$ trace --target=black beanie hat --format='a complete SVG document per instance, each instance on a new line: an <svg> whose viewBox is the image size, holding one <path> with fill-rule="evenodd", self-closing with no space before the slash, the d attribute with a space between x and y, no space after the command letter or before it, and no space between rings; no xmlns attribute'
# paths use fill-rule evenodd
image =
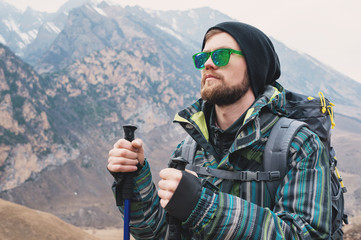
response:
<svg viewBox="0 0 361 240"><path fill-rule="evenodd" d="M280 76L280 63L277 54L271 41L262 31L250 25L239 22L223 22L208 29L207 33L213 29L219 29L228 33L234 38L240 47L246 60L249 79L253 91L256 97L263 93L265 86L269 84L273 84ZM205 37L202 46L203 51L205 44Z"/></svg>

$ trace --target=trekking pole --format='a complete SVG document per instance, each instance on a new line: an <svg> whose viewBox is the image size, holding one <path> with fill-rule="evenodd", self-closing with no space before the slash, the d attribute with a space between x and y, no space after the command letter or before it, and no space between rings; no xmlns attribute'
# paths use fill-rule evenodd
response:
<svg viewBox="0 0 361 240"><path fill-rule="evenodd" d="M134 172L129 172L131 173L126 173L125 178L123 183L122 194L124 201L124 232L123 239L125 240L129 240L130 238L130 219L131 205L131 201L133 194L133 182ZM137 127L133 125L127 124L128 125L123 125L124 134L124 138L129 141L132 142L134 139L134 133L137 128Z"/></svg>
<svg viewBox="0 0 361 240"><path fill-rule="evenodd" d="M168 214L169 233L169 237L168 240L181 240L181 222L180 220L176 218L171 216ZM175 157L177 158L172 158L170 163L169 166L170 168L174 168L179 170L184 171L186 166L188 163L188 161L181 157Z"/></svg>

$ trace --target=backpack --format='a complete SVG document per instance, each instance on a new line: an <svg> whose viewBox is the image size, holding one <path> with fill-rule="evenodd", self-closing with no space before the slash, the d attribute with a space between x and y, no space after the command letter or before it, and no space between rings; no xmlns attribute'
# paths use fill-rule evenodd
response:
<svg viewBox="0 0 361 240"><path fill-rule="evenodd" d="M335 125L333 118L333 112L332 108L334 105L325 98L321 92L319 94L319 99L311 97L285 90L286 94L286 103L285 107L288 113L287 117L281 117L273 127L265 148L263 155L263 172L239 171L232 172L225 170L202 167L192 165L197 147L196 141L188 135L184 141L181 156L191 163L186 168L196 172L201 175L211 176L229 180L252 181L265 181L272 199L274 199L278 186L287 172L287 162L288 152L291 143L294 137L300 129L305 126L318 135L325 147L330 161L332 209L332 225L331 239L343 239L343 233L342 229L343 223L348 224L348 217L344 212L344 194L347 190L343 183L336 167L337 161L333 147L331 145L331 130Z"/></svg>

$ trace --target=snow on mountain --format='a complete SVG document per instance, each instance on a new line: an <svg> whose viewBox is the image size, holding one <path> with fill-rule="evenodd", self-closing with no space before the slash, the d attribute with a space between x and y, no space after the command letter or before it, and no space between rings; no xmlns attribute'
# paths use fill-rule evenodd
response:
<svg viewBox="0 0 361 240"><path fill-rule="evenodd" d="M0 43L3 43L5 46L7 44L5 39L0 33Z"/></svg>
<svg viewBox="0 0 361 240"><path fill-rule="evenodd" d="M48 22L44 24L45 29L49 31L49 32L53 32L57 34L59 34L61 31L62 30L58 28L54 23L55 22Z"/></svg>
<svg viewBox="0 0 361 240"><path fill-rule="evenodd" d="M155 26L157 27L163 31L175 37L181 41L183 40L182 36L181 36L173 30L169 28L162 26L158 24Z"/></svg>

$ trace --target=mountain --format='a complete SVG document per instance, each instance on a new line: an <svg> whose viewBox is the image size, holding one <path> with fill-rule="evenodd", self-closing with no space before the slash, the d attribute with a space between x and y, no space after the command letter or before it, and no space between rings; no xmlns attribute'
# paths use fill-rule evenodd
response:
<svg viewBox="0 0 361 240"><path fill-rule="evenodd" d="M125 7L109 5L104 1L100 4L96 5L89 3L70 11L67 23L62 31L57 37L50 47L38 61L34 67L40 72L57 71L67 66L76 60L84 57L93 52L107 47L111 48L119 46L122 42L137 38L143 39L148 36L167 36L167 39L162 39L169 45L174 42L174 46L182 45L194 51L198 46L194 36L198 35L202 32L195 34L198 30L205 29L215 24L217 21L232 20L225 15L207 8L195 9L190 12L180 12L176 14L172 11L169 12L145 10L139 7ZM194 26L194 22L205 22L199 26L191 28L190 26ZM211 12L214 15L210 22L208 14ZM189 20L185 20L188 16L192 16Z"/></svg>
<svg viewBox="0 0 361 240"><path fill-rule="evenodd" d="M50 214L32 209L0 199L0 239L13 240L23 239L32 240L54 240L58 239L79 240L94 240L98 239L83 231L69 224Z"/></svg>
<svg viewBox="0 0 361 240"><path fill-rule="evenodd" d="M173 11L145 10L147 14L144 14L144 9L135 7L131 10L137 15L142 15L143 19L146 17L146 21L151 22L157 22L153 24L164 29L168 28L168 32L173 33L173 35L182 36L187 43L193 45L196 51L200 51L201 43L203 39L204 33L207 29L215 25L220 22L227 21L233 21L235 20L226 15L220 12L207 7L192 9L185 11Z"/></svg>
<svg viewBox="0 0 361 240"><path fill-rule="evenodd" d="M112 4L99 0L70 0L60 7L58 11L54 13L49 13L41 12L28 8L24 12L17 9L13 6L0 0L0 19L3 24L0 25L0 42L6 45L19 56L27 62L33 65L37 65L39 61L44 64L48 60L53 61L54 54L59 56L65 52L71 52L71 49L51 50L47 53L45 53L58 35L63 29L68 24L72 25L75 35L82 36L82 25L77 19L82 16L93 16L89 12L84 15L80 12L72 12L72 10L83 5L89 5L88 9L84 8L83 11L99 11L100 15L95 14L96 19L89 18L84 20L83 24L91 24L97 20L104 21L102 26L106 26L105 32L113 28L117 16L111 16L111 21L107 22L108 16L102 16L101 9L93 6L102 6ZM129 18L132 14L135 18L139 18L144 22L153 23L153 25L178 37L178 38L185 34L188 38L179 39L188 41L198 48L197 43L202 36L202 29L205 29L220 21L230 20L229 17L217 11L210 12L208 8L198 9L187 11L159 11L147 10L137 7L126 7L123 12L124 16L119 16L119 20L125 17ZM95 36L95 38L100 37L96 42L91 41L95 39L89 39L88 46L89 51L85 50L85 55L97 49L101 49L105 46L112 47L116 44L117 39L104 38L104 36ZM84 54L73 54L73 58L82 58ZM115 14L119 14L118 10L123 7L116 5L117 10ZM97 29L93 29L95 34L100 33ZM64 38L59 37L57 41L62 41ZM78 28L74 28L75 24L79 24ZM114 35L123 34L120 32ZM67 66L65 64L60 67Z"/></svg>
<svg viewBox="0 0 361 240"><path fill-rule="evenodd" d="M26 13L22 13L22 12L6 2L0 1L0 18L1 22L0 27L0 42L8 45L16 52L20 51L20 49L24 48L34 37L36 35L36 31L32 31L38 27L38 22L40 22L35 19L31 19L35 21L33 27L29 29L29 27L25 22L24 24L23 18L29 17L32 15L36 15L36 13L30 14L30 10Z"/></svg>
<svg viewBox="0 0 361 240"><path fill-rule="evenodd" d="M28 8L23 12L17 9L11 5L5 2L0 1L0 19L2 24L0 24L0 42L7 45L9 47L17 54L20 56L24 56L27 49L36 39L39 34L43 37L45 36L50 37L49 41L52 41L55 36L59 33L59 26L61 29L61 25L51 22L53 15L48 13L44 13Z"/></svg>
<svg viewBox="0 0 361 240"><path fill-rule="evenodd" d="M0 197L33 208L52 213L69 223L79 226L91 226L96 227L119 226L120 218L110 189L112 178L106 169L107 154L116 140L122 136L122 125L128 123L137 124L136 136L144 140L147 157L151 164L153 175L157 180L157 172L166 166L172 151L184 135L183 130L171 124L174 114L180 109L190 104L199 97L199 72L194 69L190 56L199 49L204 31L217 22L232 19L210 8L203 8L186 11L151 11L136 7L116 6L103 2L99 4L86 3L73 9L64 4L65 11L57 11L62 24L54 34L47 35L43 21L44 34L40 34L26 47L23 55L15 55L13 47L0 45ZM361 137L361 116L356 93L361 91L361 85L307 55L298 52L273 39L282 64L282 75L280 81L286 88L317 97L319 89L336 104L335 111L336 127L333 139L339 161L339 168L345 173L345 179L358 182L357 173L360 167L357 161L361 154L358 147ZM352 215L360 214L360 187L356 184L348 184ZM26 56L25 52L35 52L39 49L40 53L31 60ZM79 4L70 0L69 4Z"/></svg>
<svg viewBox="0 0 361 240"><path fill-rule="evenodd" d="M4 190L13 188L24 182L35 172L40 172L50 163L54 165L61 165L70 160L74 159L79 153L68 144L71 140L62 137L62 133L57 130L49 119L48 110L50 106L47 95L42 83L43 79L34 71L32 67L24 63L7 48L0 44L0 77L1 83L0 87L1 93L1 118L0 122L1 136L0 144L1 154L0 164L2 173L0 176L0 190Z"/></svg>
<svg viewBox="0 0 361 240"><path fill-rule="evenodd" d="M180 139L180 133L163 134L171 131L170 123L175 110L188 103L195 97L191 94L194 88L200 88L193 81L197 73L191 64L187 65L185 60L192 52L177 46L181 45L178 39L169 35L165 35L158 29L149 30L150 26L141 24L124 32L130 35L133 31L143 37L136 36L129 40L123 39L119 47L107 48L93 53L58 72L41 75L34 74L42 88L42 92L33 96L34 100L43 99L44 104L40 104L51 127L45 135L54 135L43 148L48 149L42 154L29 152L33 158L32 164L44 168L24 168L30 173L20 175L17 156L17 149L23 145L20 141L11 145L6 138L3 145L7 154L3 156L2 169L8 177L0 182L2 190L1 197L34 208L53 213L65 220L78 225L103 227L116 225L120 220L110 188L112 179L105 167L107 155L112 143L122 135L121 125L131 121L139 126L138 134L147 142L158 143L162 148L149 144L147 148L151 159L167 159L153 165L158 170L168 161L171 151ZM3 66L2 85L27 85L29 80L15 74L21 73L20 68L31 68L4 47L1 59L9 64ZM5 113L14 119L25 118L22 105L17 108L18 115L13 115L13 104L9 103ZM23 95L5 86L1 91L2 97L6 94ZM58 166L56 161L52 161L52 156L58 156L69 161ZM53 149L65 149L63 154L54 154ZM13 129L9 129L4 126L4 130L16 135ZM25 153L18 158L27 163ZM78 11L85 12L89 6L85 6ZM151 41L151 35L160 37ZM177 55L167 54L167 52L177 52ZM25 134L19 138L25 138L29 134ZM20 124L28 125L26 120ZM187 73L183 73L182 69L187 69ZM29 124L29 129L35 128ZM10 73L8 69L14 69Z"/></svg>
<svg viewBox="0 0 361 240"><path fill-rule="evenodd" d="M5 2L0 0L0 25L0 42L6 45L19 56L20 56L27 62L31 64L35 64L61 31L66 23L69 8L65 6L62 10L55 13L51 13L41 12L34 10L29 7L24 11L20 11L11 5Z"/></svg>

